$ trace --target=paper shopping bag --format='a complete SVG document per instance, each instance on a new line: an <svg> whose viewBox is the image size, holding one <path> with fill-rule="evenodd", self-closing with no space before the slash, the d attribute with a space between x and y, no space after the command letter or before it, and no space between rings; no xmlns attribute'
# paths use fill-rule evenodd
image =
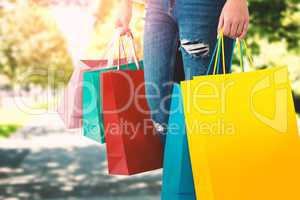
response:
<svg viewBox="0 0 300 200"><path fill-rule="evenodd" d="M127 58L121 58L119 54L118 59L114 59L90 60L81 60L80 64L85 64L82 66L76 67L74 70L70 80L67 86L64 91L62 98L57 110L60 116L65 124L67 128L82 128L82 117L83 113L82 109L82 101L83 73L87 71L99 69L103 68L108 66L108 63L110 63L114 66L121 65L127 63ZM108 45L107 52L112 51L114 48L116 41L120 35L118 31L113 38L110 45Z"/></svg>
<svg viewBox="0 0 300 200"><path fill-rule="evenodd" d="M108 66L110 61L107 59L101 59L99 60L81 60L81 62L85 64L87 66L93 68L97 68L110 67ZM114 65L112 66L117 66L118 64L123 65L127 63L128 62L127 59L129 58L122 58L118 59L114 59L112 63Z"/></svg>
<svg viewBox="0 0 300 200"><path fill-rule="evenodd" d="M170 110L170 115L169 119L165 150L164 151L163 178L162 187L162 200L196 200L193 177L186 134L184 117L183 110L181 90L179 84L174 84Z"/></svg>
<svg viewBox="0 0 300 200"><path fill-rule="evenodd" d="M84 65L82 66L76 67L73 72L70 80L67 86L64 90L64 92L61 100L58 106L58 113L63 121L66 127L71 129L74 128L81 128L82 126L82 100L83 72L91 70L95 67L93 66L88 66Z"/></svg>
<svg viewBox="0 0 300 200"><path fill-rule="evenodd" d="M293 200L300 199L298 184L300 177L300 146L295 112L292 99L290 82L288 78L288 71L286 67L279 67L270 69L232 74L213 75L197 77L192 81L181 82L181 84L189 147L195 186L197 199L206 200L263 200L268 199L277 200L288 199Z"/></svg>
<svg viewBox="0 0 300 200"><path fill-rule="evenodd" d="M118 61L116 59L114 62L115 66L98 68L97 69L88 71L83 74L83 94L82 92L83 100L82 104L83 108L83 135L88 138L100 143L105 143L105 138L103 120L102 105L101 86L100 77L101 73L106 72L111 70L115 70L119 67L117 65ZM90 66L97 66L102 63L107 64L107 61L99 60L92 60L94 61L88 60L90 61L83 61ZM123 69L127 68L126 59L122 59L121 62L122 66L120 67ZM136 69L135 65L130 65L128 69Z"/></svg>
<svg viewBox="0 0 300 200"><path fill-rule="evenodd" d="M120 70L107 72L101 74L104 119L107 155L109 174L116 175L130 175L149 171L161 168L162 166L162 147L159 136L156 133L150 116L149 109L145 96L144 73L141 68L138 70Z"/></svg>
<svg viewBox="0 0 300 200"><path fill-rule="evenodd" d="M89 66L96 68L96 69L84 74L83 76L84 88L82 93L83 99L82 105L83 107L83 135L88 138L101 143L105 143L104 128L103 124L102 107L102 100L100 87L101 85L99 77L101 73L106 71L115 70L122 67L121 66L128 63L127 59L129 59L124 51L125 58L121 58L121 47L123 47L123 43L121 37L121 31L116 31L106 51L105 55L108 55L110 51L114 56L114 51L117 42L118 44L118 59L94 60L82 60L82 62ZM104 67L98 67L100 66L106 66Z"/></svg>

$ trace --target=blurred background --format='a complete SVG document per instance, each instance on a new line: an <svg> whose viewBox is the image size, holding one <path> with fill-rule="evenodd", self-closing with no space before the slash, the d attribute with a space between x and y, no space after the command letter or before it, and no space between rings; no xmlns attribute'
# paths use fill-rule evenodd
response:
<svg viewBox="0 0 300 200"><path fill-rule="evenodd" d="M74 67L79 67L79 59L100 59L114 31L114 20L117 13L118 0L0 0L0 154L0 199L12 200L17 199L123 199L159 199L161 183L161 170L128 178L107 176L104 147L81 137L80 130L66 130L55 111L57 103L63 87L68 81ZM247 40L254 57L254 63L257 68L288 66L290 75L296 111L300 114L300 5L299 0L249 0L251 16L251 25ZM145 7L142 1L135 1L131 27L136 39L139 57L143 57L142 43Z"/></svg>

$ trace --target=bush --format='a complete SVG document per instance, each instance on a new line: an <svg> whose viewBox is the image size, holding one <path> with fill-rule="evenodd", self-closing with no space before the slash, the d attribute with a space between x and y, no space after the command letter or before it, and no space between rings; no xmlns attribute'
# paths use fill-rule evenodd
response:
<svg viewBox="0 0 300 200"><path fill-rule="evenodd" d="M20 126L18 125L0 125L0 137L7 137L16 132L19 127L20 129Z"/></svg>

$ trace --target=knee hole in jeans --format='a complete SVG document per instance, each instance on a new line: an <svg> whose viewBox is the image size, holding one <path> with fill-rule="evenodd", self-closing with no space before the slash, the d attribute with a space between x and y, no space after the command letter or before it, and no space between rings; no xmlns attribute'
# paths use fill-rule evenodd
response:
<svg viewBox="0 0 300 200"><path fill-rule="evenodd" d="M191 40L183 39L181 41L181 47L190 55L194 57L207 57L209 56L210 48L209 44L200 41L194 40L195 41Z"/></svg>

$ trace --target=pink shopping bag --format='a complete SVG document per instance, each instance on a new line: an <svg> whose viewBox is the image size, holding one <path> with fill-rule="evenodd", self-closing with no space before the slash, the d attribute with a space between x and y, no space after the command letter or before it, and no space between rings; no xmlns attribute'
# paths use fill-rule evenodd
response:
<svg viewBox="0 0 300 200"><path fill-rule="evenodd" d="M74 69L74 71L68 84L64 91L62 98L58 107L58 112L66 127L70 129L78 128L82 128L82 95L83 77L83 73L87 71L97 70L98 69L107 67L108 60L82 60L81 62L86 65ZM118 63L124 64L128 63L126 57L119 60L117 59L113 61L113 65L118 65Z"/></svg>
<svg viewBox="0 0 300 200"><path fill-rule="evenodd" d="M123 59L120 56L120 44L119 47L119 52L118 59L114 59L114 54L116 43L118 42L120 35L120 31L117 31L114 35L111 41L105 51L103 58L107 58L109 59L89 60L81 60L81 62L85 66L81 66L74 69L73 73L69 82L63 93L62 98L57 110L66 127L71 129L76 128L82 128L82 99L83 77L83 73L87 71L91 71L96 70L107 67L109 65L115 65L115 66L124 64L128 63L126 54Z"/></svg>

